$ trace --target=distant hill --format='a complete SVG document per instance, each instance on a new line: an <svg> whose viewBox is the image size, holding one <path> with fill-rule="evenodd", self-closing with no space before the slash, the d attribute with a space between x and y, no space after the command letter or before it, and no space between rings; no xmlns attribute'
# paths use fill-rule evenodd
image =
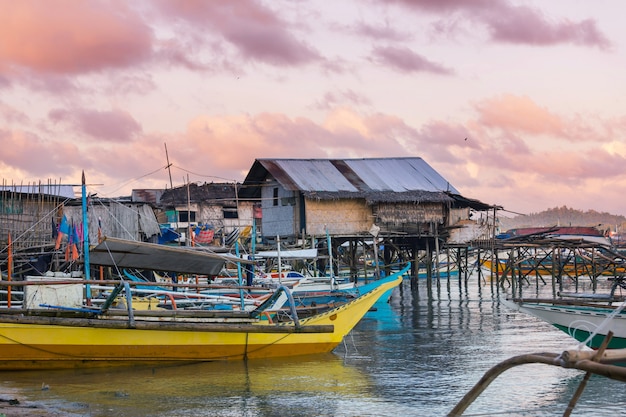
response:
<svg viewBox="0 0 626 417"><path fill-rule="evenodd" d="M527 227L556 226L596 226L602 230L614 230L618 228L623 231L626 226L626 217L593 210L586 211L582 211L564 206L552 208L538 213L532 213L528 215L520 215L512 218L500 217L500 227L502 231L514 228Z"/></svg>

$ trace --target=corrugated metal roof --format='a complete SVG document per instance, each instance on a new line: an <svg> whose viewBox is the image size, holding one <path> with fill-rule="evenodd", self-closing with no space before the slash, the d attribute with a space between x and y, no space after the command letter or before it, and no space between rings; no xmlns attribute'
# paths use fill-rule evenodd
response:
<svg viewBox="0 0 626 417"><path fill-rule="evenodd" d="M297 190L306 191L358 191L358 189L348 181L346 177L332 164L331 160L296 160L281 159L275 160L275 164L291 179Z"/></svg>
<svg viewBox="0 0 626 417"><path fill-rule="evenodd" d="M361 192L384 191L398 192L415 191L443 192L447 191L458 194L457 190L420 157L405 157L401 158L329 159L257 159L260 164L287 189L303 191L346 192Z"/></svg>
<svg viewBox="0 0 626 417"><path fill-rule="evenodd" d="M22 185L0 186L0 192L12 192L17 193L38 195L36 194L55 196L71 199L75 198L74 189L72 185L59 185L34 184L30 185Z"/></svg>

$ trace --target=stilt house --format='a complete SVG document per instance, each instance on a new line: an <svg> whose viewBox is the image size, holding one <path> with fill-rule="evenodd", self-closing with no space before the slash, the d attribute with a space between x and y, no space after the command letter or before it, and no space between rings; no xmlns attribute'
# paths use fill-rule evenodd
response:
<svg viewBox="0 0 626 417"><path fill-rule="evenodd" d="M370 236L372 227L380 228L379 234L408 237L441 236L446 234L446 229L462 220L469 220L471 209L488 209L487 205L460 196L459 191L420 157L404 157L399 158L341 159L256 159L243 184L242 196L260 202L262 210L261 233L266 238L277 236L288 239L307 235L322 236L327 232L334 236Z"/></svg>

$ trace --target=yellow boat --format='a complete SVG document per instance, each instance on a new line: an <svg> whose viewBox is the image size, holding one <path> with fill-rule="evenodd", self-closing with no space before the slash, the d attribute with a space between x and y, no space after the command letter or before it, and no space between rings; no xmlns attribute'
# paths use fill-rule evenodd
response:
<svg viewBox="0 0 626 417"><path fill-rule="evenodd" d="M115 365L138 365L280 357L322 353L332 351L354 327L381 296L401 283L403 274L408 271L408 266L395 274L381 280L379 286L347 303L324 313L300 320L274 324L246 312L218 311L139 311L130 312L109 310L106 314L94 316L84 312L44 310L30 313L26 310L7 310L0 312L0 370L54 369L110 366Z"/></svg>
<svg viewBox="0 0 626 417"><path fill-rule="evenodd" d="M555 273L557 274L607 276L612 276L626 273L626 267L596 263L595 265L591 262L575 264L570 262L558 267L553 270L551 263L547 261L534 263L526 259L524 262L519 262L514 265L515 273L521 272L524 275L534 275L536 274L549 276ZM510 276L511 272L511 268L510 263L506 260L499 260L497 267L497 273L501 275L505 273ZM496 267L490 259L481 260L481 265L489 271L496 272Z"/></svg>
<svg viewBox="0 0 626 417"><path fill-rule="evenodd" d="M123 273L100 307L93 307L92 287L103 282L90 279L91 264L115 267L116 272L128 268L206 275L217 275L227 262L252 263L240 257L181 247L174 247L105 237L94 247L89 246L88 233L84 233L84 279L78 280L63 276L59 280L46 277L36 277L13 283L9 272L7 281L0 280L1 287L21 286L24 290L21 309L11 305L10 298L6 308L0 309L0 370L31 370L160 364L281 357L325 353L332 351L381 297L401 283L410 265L390 276L379 280L379 284L351 301L322 313L299 320L291 292L284 287L267 301L253 311L153 309L136 310L132 307L133 291ZM270 304L284 295L290 300L291 321L272 322L267 312ZM123 290L126 296L126 310L117 310L110 307ZM85 178L83 174L83 224L87 224ZM11 266L11 242L8 251Z"/></svg>

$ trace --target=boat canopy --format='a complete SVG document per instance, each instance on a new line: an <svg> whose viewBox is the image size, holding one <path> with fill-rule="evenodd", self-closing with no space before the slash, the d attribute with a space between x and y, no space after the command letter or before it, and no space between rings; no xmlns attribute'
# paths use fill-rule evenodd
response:
<svg viewBox="0 0 626 417"><path fill-rule="evenodd" d="M188 247L170 246L115 238L105 237L99 244L90 250L90 262L95 265L110 266L116 266L120 268L130 268L159 271L207 275L218 275L227 262L253 263L253 261L246 260L232 255L209 252Z"/></svg>

